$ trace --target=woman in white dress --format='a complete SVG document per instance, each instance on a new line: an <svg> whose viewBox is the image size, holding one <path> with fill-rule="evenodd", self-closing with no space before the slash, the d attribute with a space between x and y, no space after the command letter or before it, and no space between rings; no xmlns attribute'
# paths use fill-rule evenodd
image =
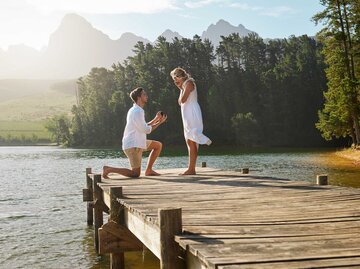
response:
<svg viewBox="0 0 360 269"><path fill-rule="evenodd" d="M189 160L188 169L182 174L187 175L192 175L197 174L195 170L199 144L205 144L210 145L211 141L208 137L203 134L203 123L201 110L197 98L197 90L195 82L193 78L183 69L178 67L173 70L170 74L174 81L175 85L179 88L180 92L178 102L181 107L181 112L183 124L185 140L186 140L189 156Z"/></svg>

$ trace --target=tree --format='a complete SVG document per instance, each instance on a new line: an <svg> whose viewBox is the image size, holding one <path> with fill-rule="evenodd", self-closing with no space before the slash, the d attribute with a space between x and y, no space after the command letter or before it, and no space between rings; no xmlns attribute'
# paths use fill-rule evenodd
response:
<svg viewBox="0 0 360 269"><path fill-rule="evenodd" d="M258 124L257 120L255 119L253 114L249 112L249 113L242 114L244 113L239 113L235 115L231 118L232 126L235 130L236 134L236 141L235 139L236 144L240 145L249 146L259 145L260 143L260 127Z"/></svg>
<svg viewBox="0 0 360 269"><path fill-rule="evenodd" d="M321 45L312 38L304 36L266 42L255 33L241 38L237 33L223 38L215 52L211 43L196 36L191 39L174 39L171 43L161 36L154 44L138 43L134 48L134 55L122 63L115 63L111 69L93 68L90 73L78 80L79 102L72 110L73 116L71 121L70 134L67 143L74 146L119 146L126 121L126 114L132 103L129 97L130 91L139 86L144 88L149 95L149 102L145 108L148 121L160 109L168 115L168 122L163 126L161 131L150 135L149 139L157 139L167 144L184 144L180 107L177 102L179 91L175 86L169 74L171 70L178 66L185 68L196 80L199 100L203 115L205 132L217 145L234 144L245 146L259 145L264 146L312 146L321 144L319 132L314 127L317 117L317 113L323 102L322 92L326 86L323 57L319 53Z"/></svg>
<svg viewBox="0 0 360 269"><path fill-rule="evenodd" d="M53 116L53 117L48 119L45 124L45 128L50 132L52 138L57 144L58 145L62 144L66 146L70 141L70 121L68 117L66 115L62 114L62 115Z"/></svg>
<svg viewBox="0 0 360 269"><path fill-rule="evenodd" d="M360 145L360 91L359 82L360 48L357 41L359 41L359 3L355 0L321 0L320 3L325 7L324 11L316 14L313 18L316 23L322 22L325 26L317 35L324 45L323 53L325 57L325 61L328 66L326 70L326 74L328 79L328 91L324 94L325 100L324 108L319 113L319 121L316 126L321 131L324 138L329 140L333 137L345 137L350 136L354 145Z"/></svg>

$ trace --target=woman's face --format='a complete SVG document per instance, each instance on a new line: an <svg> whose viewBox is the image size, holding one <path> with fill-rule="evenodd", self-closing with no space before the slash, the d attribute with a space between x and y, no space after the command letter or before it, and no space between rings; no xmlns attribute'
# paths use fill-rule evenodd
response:
<svg viewBox="0 0 360 269"><path fill-rule="evenodd" d="M184 79L183 77L174 76L173 79L174 83L177 87L181 87L182 84Z"/></svg>

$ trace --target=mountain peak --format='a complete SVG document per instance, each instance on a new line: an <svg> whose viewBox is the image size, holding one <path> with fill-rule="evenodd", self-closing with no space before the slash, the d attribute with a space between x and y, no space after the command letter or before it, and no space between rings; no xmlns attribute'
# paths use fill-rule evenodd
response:
<svg viewBox="0 0 360 269"><path fill-rule="evenodd" d="M216 26L220 26L225 25L226 26L231 25L229 22L224 20L225 19L220 19L216 24Z"/></svg>
<svg viewBox="0 0 360 269"><path fill-rule="evenodd" d="M183 38L178 32L170 30L171 29L167 29L160 35L159 36L159 37L162 36L166 39L167 42L171 42L176 38L181 39Z"/></svg>
<svg viewBox="0 0 360 269"><path fill-rule="evenodd" d="M208 39L212 42L214 46L216 46L220 43L221 39L221 36L227 36L233 33L237 33L241 36L245 36L252 32L244 27L242 24L235 26L226 21L222 19L221 19L215 24L216 25L212 24L207 28L207 30L202 33L201 39Z"/></svg>
<svg viewBox="0 0 360 269"><path fill-rule="evenodd" d="M74 13L69 13L64 16L60 24L61 25L70 25L70 26L75 24L78 25L84 25L93 27L91 25L86 19L79 15Z"/></svg>

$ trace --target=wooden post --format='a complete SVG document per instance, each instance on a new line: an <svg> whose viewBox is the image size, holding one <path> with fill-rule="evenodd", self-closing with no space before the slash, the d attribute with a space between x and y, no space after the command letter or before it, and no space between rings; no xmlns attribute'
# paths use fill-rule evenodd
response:
<svg viewBox="0 0 360 269"><path fill-rule="evenodd" d="M317 185L328 185L328 176L326 175L317 175L317 177L316 181Z"/></svg>
<svg viewBox="0 0 360 269"><path fill-rule="evenodd" d="M93 224L93 206L92 201L88 201L87 204L87 224L90 226L94 225ZM88 193L93 193L92 180L90 176L88 175L92 173L92 169L90 168L86 168L86 184L88 191Z"/></svg>
<svg viewBox="0 0 360 269"><path fill-rule="evenodd" d="M202 167L207 167L207 163L206 162L202 162Z"/></svg>
<svg viewBox="0 0 360 269"><path fill-rule="evenodd" d="M93 203L94 211L94 243L96 252L99 253L99 243L98 230L103 224L103 205L102 190L98 185L101 181L101 174L97 174L93 176L93 195L94 205Z"/></svg>
<svg viewBox="0 0 360 269"><path fill-rule="evenodd" d="M249 168L242 168L242 173L244 174L248 174L249 172Z"/></svg>
<svg viewBox="0 0 360 269"><path fill-rule="evenodd" d="M182 233L182 219L181 208L172 208L168 209L159 209L158 214L159 218L160 234L160 269L176 269L185 268L185 264L184 260L181 256L181 251L179 245L175 241L175 235Z"/></svg>
<svg viewBox="0 0 360 269"><path fill-rule="evenodd" d="M123 206L117 201L117 197L118 198L122 197L122 187L111 187L110 190L110 214L109 218L110 220L122 225L124 224ZM110 269L124 269L125 265L124 252L119 252L121 253L110 253Z"/></svg>

